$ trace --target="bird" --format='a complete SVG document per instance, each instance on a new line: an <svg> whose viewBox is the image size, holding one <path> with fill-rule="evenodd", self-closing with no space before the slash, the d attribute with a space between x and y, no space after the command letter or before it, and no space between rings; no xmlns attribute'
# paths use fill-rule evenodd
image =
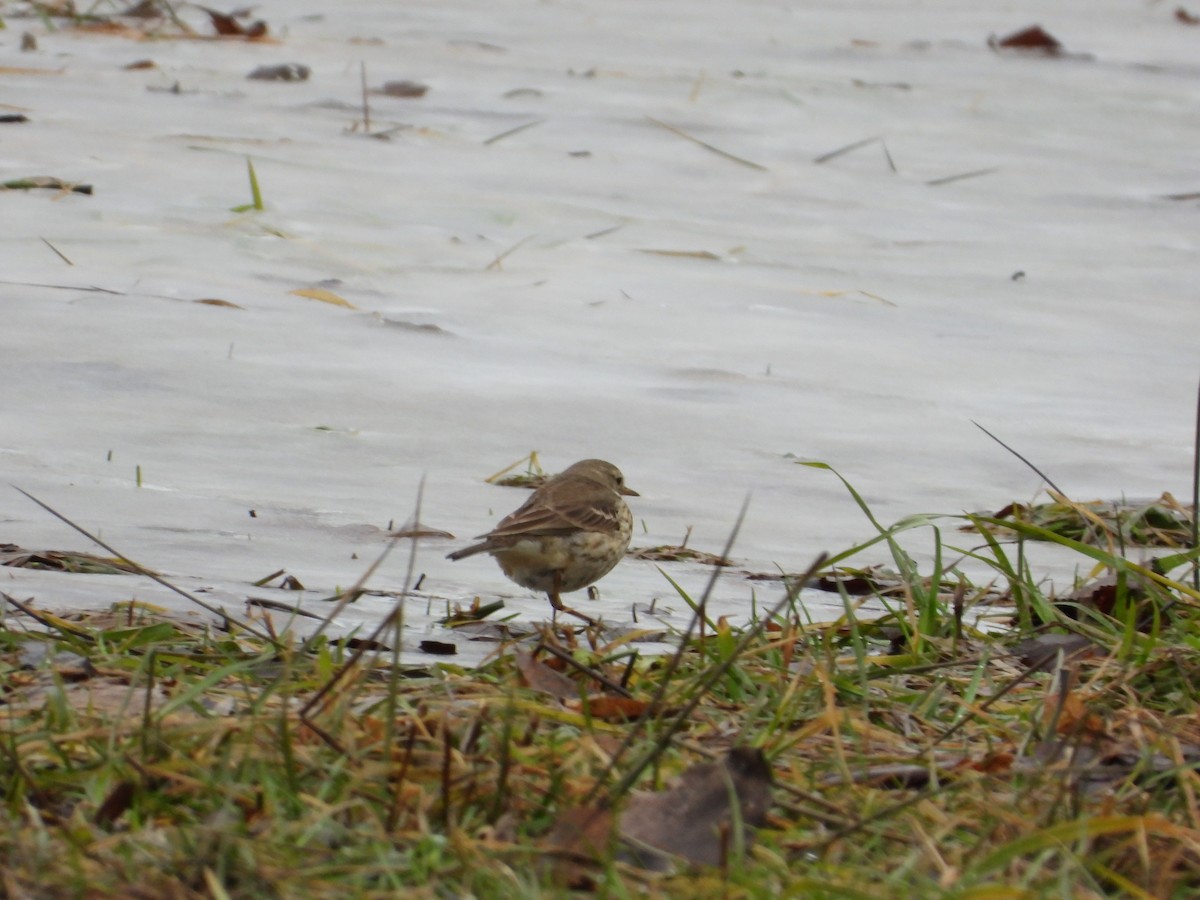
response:
<svg viewBox="0 0 1200 900"><path fill-rule="evenodd" d="M632 536L633 516L623 497L640 495L625 485L623 474L615 465L600 459L587 459L577 462L542 484L518 509L503 518L493 530L476 538L478 542L449 554L447 558L456 561L485 551L496 559L506 577L523 587L546 593L554 611L570 613L595 625L594 619L563 604L560 595L587 587L611 571L623 557Z"/></svg>

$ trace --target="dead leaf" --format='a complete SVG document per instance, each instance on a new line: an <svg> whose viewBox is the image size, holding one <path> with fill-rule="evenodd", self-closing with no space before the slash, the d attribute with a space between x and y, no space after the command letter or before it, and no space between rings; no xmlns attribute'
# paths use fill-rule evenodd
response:
<svg viewBox="0 0 1200 900"><path fill-rule="evenodd" d="M136 785L128 780L122 780L113 788L97 810L95 816L95 823L99 826L105 828L110 826L130 808L134 797Z"/></svg>
<svg viewBox="0 0 1200 900"><path fill-rule="evenodd" d="M0 74L5 75L60 75L64 73L65 69L45 69L25 67L0 66Z"/></svg>
<svg viewBox="0 0 1200 900"><path fill-rule="evenodd" d="M608 858L614 837L613 814L609 809L581 807L562 811L551 828L541 840L541 846L561 858L556 860L555 873L558 879L570 888L578 890L590 890L595 888L595 877L587 865Z"/></svg>
<svg viewBox="0 0 1200 900"><path fill-rule="evenodd" d="M635 847L645 847L704 865L721 865L740 848L750 846L753 830L765 823L771 800L772 777L769 764L760 749L740 747L731 750L724 760L695 766L683 773L674 787L657 793L634 795L620 817L619 832L623 840ZM736 832L738 828L746 829L740 841Z"/></svg>
<svg viewBox="0 0 1200 900"><path fill-rule="evenodd" d="M1097 715L1090 712L1084 700L1078 691L1070 691L1062 699L1060 703L1051 702L1046 705L1043 711L1043 722L1048 725L1055 722L1058 734L1067 735L1082 732L1094 738L1105 736L1106 730L1103 719Z"/></svg>
<svg viewBox="0 0 1200 900"><path fill-rule="evenodd" d="M600 695L582 700L577 699L564 704L567 708L581 712L586 711L590 717L605 721L631 721L643 715L649 705L646 701L629 698Z"/></svg>
<svg viewBox="0 0 1200 900"><path fill-rule="evenodd" d="M975 771L987 774L1002 774L1011 771L1015 758L1012 753L1002 752L995 752L986 755L981 760L969 762L968 767Z"/></svg>
<svg viewBox="0 0 1200 900"><path fill-rule="evenodd" d="M289 292L294 295L311 299L350 309L357 309L352 304L333 292L319 288L308 288L304 289L297 289Z"/></svg>
<svg viewBox="0 0 1200 900"><path fill-rule="evenodd" d="M543 663L537 660L530 653L517 653L515 657L516 665L527 687L547 694L561 700L579 697L579 688L575 683L565 676L553 670Z"/></svg>
<svg viewBox="0 0 1200 900"><path fill-rule="evenodd" d="M543 838L543 844L572 852L578 852L587 855L600 855L608 845L612 836L612 814L610 810L586 807L563 810L550 830Z"/></svg>
<svg viewBox="0 0 1200 900"><path fill-rule="evenodd" d="M1200 25L1200 17L1193 14L1183 7L1177 7L1174 14L1177 21L1183 24L1191 26Z"/></svg>
<svg viewBox="0 0 1200 900"><path fill-rule="evenodd" d="M253 39L267 36L267 26L262 20L243 25L237 19L248 17L248 11L237 11L232 14L226 14L201 6L199 8L209 15L217 34L224 36L237 36Z"/></svg>
<svg viewBox="0 0 1200 900"><path fill-rule="evenodd" d="M1064 47L1061 43L1038 25L1033 25L998 39L993 37L988 43L994 48L1009 49L1055 56L1062 55Z"/></svg>
<svg viewBox="0 0 1200 900"><path fill-rule="evenodd" d="M1078 620L1087 618L1086 610L1093 610L1105 616L1114 617L1118 612L1118 601L1123 599L1127 609L1119 618L1132 613L1135 627L1142 632L1149 632L1161 619L1170 616L1159 609L1155 601L1149 594L1146 581L1135 573L1131 573L1124 577L1124 585L1116 575L1102 576L1070 593L1054 600L1054 607L1067 618Z"/></svg>
<svg viewBox="0 0 1200 900"><path fill-rule="evenodd" d="M453 539L454 535L447 531L419 526L417 527L406 527L396 531L388 532L387 537L397 539L425 539L430 538Z"/></svg>
<svg viewBox="0 0 1200 900"><path fill-rule="evenodd" d="M903 578L897 573L878 564L864 567L837 567L823 572L809 585L815 589L839 594L844 593L851 596L902 596L907 588ZM799 576L795 574L762 573L751 577L757 580L781 580L786 583L793 582Z"/></svg>
<svg viewBox="0 0 1200 900"><path fill-rule="evenodd" d="M390 652L393 648L389 645L372 639L366 638L349 637L334 640L329 643L342 646L351 650L363 650L383 652Z"/></svg>
<svg viewBox="0 0 1200 900"><path fill-rule="evenodd" d="M243 307L229 301L213 298L202 298L192 302L206 305L217 306L238 309L244 309Z"/></svg>

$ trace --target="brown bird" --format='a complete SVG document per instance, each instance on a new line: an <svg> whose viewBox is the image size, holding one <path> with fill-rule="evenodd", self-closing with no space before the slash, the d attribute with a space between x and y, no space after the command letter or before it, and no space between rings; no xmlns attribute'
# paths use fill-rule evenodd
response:
<svg viewBox="0 0 1200 900"><path fill-rule="evenodd" d="M537 488L522 506L501 520L493 531L479 537L477 543L447 555L453 561L484 552L491 554L509 579L526 588L546 592L553 608L593 622L589 616L563 605L560 594L579 590L598 580L614 568L624 555L632 534L633 517L622 496L640 496L625 485L622 473L612 463L592 458L575 463Z"/></svg>

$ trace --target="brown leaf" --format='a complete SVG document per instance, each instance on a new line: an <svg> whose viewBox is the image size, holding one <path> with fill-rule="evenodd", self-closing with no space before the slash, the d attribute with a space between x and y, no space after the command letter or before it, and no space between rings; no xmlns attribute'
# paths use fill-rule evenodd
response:
<svg viewBox="0 0 1200 900"><path fill-rule="evenodd" d="M1032 25L1000 39L993 38L991 43L993 47L1040 53L1057 56L1063 53L1063 45L1055 38L1038 25Z"/></svg>
<svg viewBox="0 0 1200 900"><path fill-rule="evenodd" d="M846 568L838 567L822 572L811 584L812 588L833 593L844 593L854 596L862 596L902 592L904 588L902 581L896 573L877 565L860 568ZM788 575L780 576L776 573L775 578L790 579L794 580L797 575Z"/></svg>
<svg viewBox="0 0 1200 900"><path fill-rule="evenodd" d="M351 303L333 292L319 288L306 288L304 289L297 289L290 292L293 295L316 300L334 305L352 309L356 309Z"/></svg>
<svg viewBox="0 0 1200 900"><path fill-rule="evenodd" d="M581 711L585 709L592 718L608 721L627 721L639 718L649 706L647 702L630 698L603 696L590 697L583 701L577 700L564 704L570 709Z"/></svg>
<svg viewBox="0 0 1200 900"><path fill-rule="evenodd" d="M761 750L739 746L731 750L723 761L696 765L683 773L674 787L657 793L634 795L621 816L619 830L622 838L636 846L644 846L700 864L721 865L736 848L735 821L745 826L745 843L750 844L753 829L765 823L770 801L772 779L769 764Z"/></svg>
<svg viewBox="0 0 1200 900"><path fill-rule="evenodd" d="M965 768L987 774L1002 774L1011 771L1015 758L1012 753L1002 752L992 752L977 760L966 761L958 768Z"/></svg>
<svg viewBox="0 0 1200 900"><path fill-rule="evenodd" d="M1174 14L1177 21L1190 26L1200 25L1200 17L1193 14L1183 7L1177 7Z"/></svg>
<svg viewBox="0 0 1200 900"><path fill-rule="evenodd" d="M217 33L223 36L238 36L252 38L264 37L267 33L266 23L262 21L256 21L244 26L237 20L248 16L248 10L237 10L229 15L201 6L199 8L208 14Z"/></svg>
<svg viewBox="0 0 1200 900"><path fill-rule="evenodd" d="M563 810L550 829L542 839L543 845L576 854L597 857L604 853L612 838L613 817L611 810L589 807L579 807Z"/></svg>
<svg viewBox="0 0 1200 900"><path fill-rule="evenodd" d="M1134 573L1125 576L1123 589L1116 575L1103 576L1082 586L1064 597L1055 600L1055 607L1065 616L1072 619L1081 619L1080 609L1093 610L1111 618L1117 611L1117 603L1123 594L1126 603L1134 604L1134 625L1139 631L1148 632L1155 626L1161 614L1157 615L1154 601L1148 598L1147 585L1144 579Z"/></svg>
<svg viewBox="0 0 1200 900"><path fill-rule="evenodd" d="M198 7L208 14L216 32L221 35L234 36L243 34L243 28L234 17L205 7Z"/></svg>
<svg viewBox="0 0 1200 900"><path fill-rule="evenodd" d="M580 807L562 811L551 828L541 840L542 847L560 857L556 862L555 872L559 880L571 888L583 890L594 888L595 879L586 864L599 862L608 857L614 834L613 817L611 810L591 807Z"/></svg>
<svg viewBox="0 0 1200 900"><path fill-rule="evenodd" d="M66 69L45 69L26 67L0 66L0 74L7 75L60 75L64 73Z"/></svg>
<svg viewBox="0 0 1200 900"><path fill-rule="evenodd" d="M95 816L95 823L101 827L108 827L121 817L132 804L136 786L132 781L122 780L112 790L97 810Z"/></svg>
<svg viewBox="0 0 1200 900"><path fill-rule="evenodd" d="M515 662L527 686L532 689L546 693L560 700L579 697L579 688L575 683L565 676L553 670L543 663L535 659L530 653L516 653Z"/></svg>
<svg viewBox="0 0 1200 900"><path fill-rule="evenodd" d="M336 639L330 643L345 647L352 650L365 650L386 652L392 650L392 647L384 643L368 638L347 637Z"/></svg>
<svg viewBox="0 0 1200 900"><path fill-rule="evenodd" d="M1069 735L1081 732L1093 738L1103 737L1106 732L1105 724L1102 718L1088 710L1086 703L1078 691L1071 691L1063 697L1061 703L1048 703L1043 711L1043 722L1048 725L1057 717L1056 725L1058 734Z"/></svg>
<svg viewBox="0 0 1200 900"><path fill-rule="evenodd" d="M438 538L447 539L453 539L454 535L447 531L431 528L424 526L406 526L398 530L387 533L388 538L405 539Z"/></svg>

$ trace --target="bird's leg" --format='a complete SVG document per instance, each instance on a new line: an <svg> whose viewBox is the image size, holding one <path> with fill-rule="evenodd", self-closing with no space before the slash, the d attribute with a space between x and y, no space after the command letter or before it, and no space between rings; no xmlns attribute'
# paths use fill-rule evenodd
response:
<svg viewBox="0 0 1200 900"><path fill-rule="evenodd" d="M561 601L560 593L562 578L562 572L555 572L553 576L553 583L551 588L548 592L548 598L553 608L557 611L565 611L566 608Z"/></svg>
<svg viewBox="0 0 1200 900"><path fill-rule="evenodd" d="M551 589L547 592L549 601L554 611L552 614L552 623L556 622L556 615L558 611L565 611L565 607L562 603L560 595L561 579L561 572L555 572L553 579L553 584Z"/></svg>
<svg viewBox="0 0 1200 900"><path fill-rule="evenodd" d="M562 577L561 572L556 572L554 576L554 582L553 589L547 592L549 601L556 612L561 611L579 617L585 621L590 625L597 625L598 621L585 614L562 603L560 595L560 590ZM554 617L552 613L552 621Z"/></svg>

